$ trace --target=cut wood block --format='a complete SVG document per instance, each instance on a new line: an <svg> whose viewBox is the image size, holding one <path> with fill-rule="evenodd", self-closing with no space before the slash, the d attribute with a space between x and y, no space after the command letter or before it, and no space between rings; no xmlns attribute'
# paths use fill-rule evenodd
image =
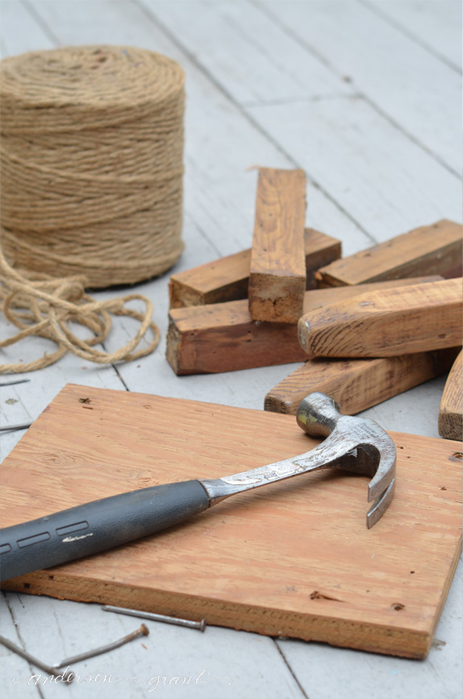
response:
<svg viewBox="0 0 463 699"><path fill-rule="evenodd" d="M247 298L251 258L251 248L240 252L171 276L169 287L170 303L170 308L218 303ZM341 257L341 242L337 239L312 229L306 228L305 236L306 289L316 288L315 272L320 268Z"/></svg>
<svg viewBox="0 0 463 699"><path fill-rule="evenodd" d="M463 436L463 352L460 352L451 369L448 378L446 382L440 407L438 424L439 434L446 439L462 440Z"/></svg>
<svg viewBox="0 0 463 699"><path fill-rule="evenodd" d="M398 449L396 494L387 512L372 530L365 527L368 479L339 471L306 474L233 497L186 523L125 546L61 566L24 575L3 583L4 589L65 599L121 606L199 620L205 618L207 623L275 636L279 635L419 659L427 655L461 550L461 443L391 432ZM97 499L148 486L196 478L215 478L294 456L313 448L318 442L301 431L292 416L184 400L78 386L67 386L52 402L0 466L0 511L4 527Z"/></svg>
<svg viewBox="0 0 463 699"><path fill-rule="evenodd" d="M445 219L433 224L416 229L348 257L338 260L319 270L316 274L320 286L354 285L369 282L434 274L446 276L462 276L463 225Z"/></svg>
<svg viewBox="0 0 463 699"><path fill-rule="evenodd" d="M246 299L219 304L172 309L169 314L169 326L167 336L166 358L177 375L201 373L218 373L302 361L307 358L298 341L297 325L284 323L253 322L251 318Z"/></svg>
<svg viewBox="0 0 463 699"><path fill-rule="evenodd" d="M296 322L302 314L306 282L304 247L305 193L305 176L303 170L278 170L260 167L257 193L254 231L248 291L250 312L253 320L290 323Z"/></svg>
<svg viewBox="0 0 463 699"><path fill-rule="evenodd" d="M252 321L246 299L226 303L173 309L169 312L169 327L167 337L166 357L176 374L215 373L304 361L306 355L299 343L296 324L257 322ZM341 298L349 297L369 289L388 288L411 284L414 280L395 280L393 281L358 287L344 287L308 291L305 295L304 310L308 312L323 305L331 304ZM437 278L429 277L429 281Z"/></svg>
<svg viewBox="0 0 463 699"><path fill-rule="evenodd" d="M339 403L343 413L352 415L368 408L448 371L452 365L458 350L453 349L405 355L399 357L368 359L341 359L313 358L297 369L267 393L265 399L264 410L296 415L299 404L308 394L318 391L328 394Z"/></svg>
<svg viewBox="0 0 463 699"><path fill-rule="evenodd" d="M461 345L462 329L463 291L462 278L367 292L360 295L310 312L302 317L298 323L300 344L310 356L341 357L361 358L395 356Z"/></svg>

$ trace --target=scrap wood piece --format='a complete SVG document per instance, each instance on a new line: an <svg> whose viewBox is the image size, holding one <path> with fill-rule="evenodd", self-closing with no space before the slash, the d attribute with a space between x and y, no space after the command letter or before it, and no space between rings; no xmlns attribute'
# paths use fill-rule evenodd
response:
<svg viewBox="0 0 463 699"><path fill-rule="evenodd" d="M302 314L306 281L304 254L305 186L305 176L303 170L279 170L267 168L260 168L258 182L253 243L252 248L248 291L250 312L253 320L290 323L295 322Z"/></svg>
<svg viewBox="0 0 463 699"><path fill-rule="evenodd" d="M391 432L397 447L397 492L387 514L373 530L365 528L365 478L319 472L275 484L224 501L196 519L125 546L48 570L38 571L3 582L1 587L23 593L127 607L193 619L207 618L207 623L275 636L282 635L387 654L419 658L427 655L461 550L461 461L453 455L461 450L461 442ZM299 429L293 416L151 395L86 387L68 385L62 390L0 466L0 513L4 527L97 499L118 494L134 488L197 478L218 478L241 469L251 469L305 452L319 444ZM88 396L94 411L85 410L79 398Z"/></svg>
<svg viewBox="0 0 463 699"><path fill-rule="evenodd" d="M403 277L413 277L432 274L455 277L462 276L463 225L444 219L431 225L418 228L348 257L337 260L315 273L320 287L359 284Z"/></svg>
<svg viewBox="0 0 463 699"><path fill-rule="evenodd" d="M300 319L298 325L300 342L309 356L342 357L362 358L367 357L387 357L458 346L462 337L463 279L459 278L373 291L311 311Z"/></svg>
<svg viewBox="0 0 463 699"><path fill-rule="evenodd" d="M384 358L362 359L332 359L319 357L310 359L271 389L265 397L264 410L296 415L298 406L308 394L318 391L327 394L339 403L343 413L352 415L368 408L448 371L458 350L450 349Z"/></svg>
<svg viewBox="0 0 463 699"><path fill-rule="evenodd" d="M445 386L440 406L438 424L439 433L444 439L462 440L463 436L463 407L462 403L463 399L463 351L460 352L451 369L448 377Z"/></svg>
<svg viewBox="0 0 463 699"><path fill-rule="evenodd" d="M166 355L168 361L176 374L215 373L303 361L307 357L299 342L296 324L258 322L252 321L246 299L224 303L172 309L169 314ZM411 284L414 280L394 280L360 287L343 287L308 291L305 293L304 308L305 312L333 302L340 298L350 297L367 289L389 288ZM428 279L435 280L435 276Z"/></svg>
<svg viewBox="0 0 463 699"><path fill-rule="evenodd" d="M166 358L177 375L200 373L215 373L303 361L305 354L299 344L296 325L284 323L252 322L246 299L219 304L172 309L169 314L169 326L167 336Z"/></svg>
<svg viewBox="0 0 463 699"><path fill-rule="evenodd" d="M242 251L176 274L172 275L169 284L170 307L175 308L187 306L217 303L247 298L251 258L251 248ZM304 241L306 272L306 289L316 288L315 272L320 268L341 257L341 241L335 238L310 228L306 228Z"/></svg>

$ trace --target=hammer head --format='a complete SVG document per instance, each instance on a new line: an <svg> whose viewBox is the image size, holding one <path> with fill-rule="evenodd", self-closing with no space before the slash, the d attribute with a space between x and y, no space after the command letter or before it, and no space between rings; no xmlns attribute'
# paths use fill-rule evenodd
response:
<svg viewBox="0 0 463 699"><path fill-rule="evenodd" d="M389 505L393 497L395 484L396 456L396 446L385 430L372 420L366 418L343 415L337 402L322 393L312 393L303 400L298 409L297 420L299 426L311 436L322 436L327 437L318 449L320 458L325 460L323 465L339 468L371 477L368 490L368 502L375 501L367 514L367 527L370 528L378 521Z"/></svg>

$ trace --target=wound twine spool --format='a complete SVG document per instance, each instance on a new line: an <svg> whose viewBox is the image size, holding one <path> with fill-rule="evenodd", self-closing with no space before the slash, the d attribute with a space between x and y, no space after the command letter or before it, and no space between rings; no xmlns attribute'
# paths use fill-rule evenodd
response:
<svg viewBox="0 0 463 699"><path fill-rule="evenodd" d="M173 60L149 51L133 48L105 46L101 47L74 47L30 53L2 60L0 66L1 163L2 191L0 271L0 297L5 315L20 331L13 337L0 342L2 348L33 334L52 339L58 346L57 351L32 362L0 365L0 374L29 371L50 365L69 350L78 356L101 364L134 359L150 353L159 343L159 328L151 321L152 307L150 301L139 293L99 303L84 293L84 287L101 288L116 284L135 283L163 273L173 265L181 254L183 147L184 74ZM130 316L142 323L136 335L127 345L110 354L93 346L107 338L111 325L110 313ZM70 322L80 323L92 331L94 336L84 341L71 332ZM150 327L155 336L147 347L134 351ZM134 298L146 303L143 314L125 306Z"/></svg>
<svg viewBox="0 0 463 699"><path fill-rule="evenodd" d="M147 50L110 46L97 47L70 47L49 51L39 51L5 59L0 64L0 93L2 181L2 243L4 254L13 267L58 276L84 274L91 288L138 282L162 273L172 266L181 254L183 147L184 73L173 60Z"/></svg>

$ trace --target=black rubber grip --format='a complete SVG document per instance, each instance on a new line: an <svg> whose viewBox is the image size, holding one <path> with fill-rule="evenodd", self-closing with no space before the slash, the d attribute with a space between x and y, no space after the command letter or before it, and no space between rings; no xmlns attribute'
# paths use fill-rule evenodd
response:
<svg viewBox="0 0 463 699"><path fill-rule="evenodd" d="M61 564L109 549L158 532L209 508L209 499L203 486L196 480L151 487L95 501L28 522L0 529L0 581L38 570Z"/></svg>

